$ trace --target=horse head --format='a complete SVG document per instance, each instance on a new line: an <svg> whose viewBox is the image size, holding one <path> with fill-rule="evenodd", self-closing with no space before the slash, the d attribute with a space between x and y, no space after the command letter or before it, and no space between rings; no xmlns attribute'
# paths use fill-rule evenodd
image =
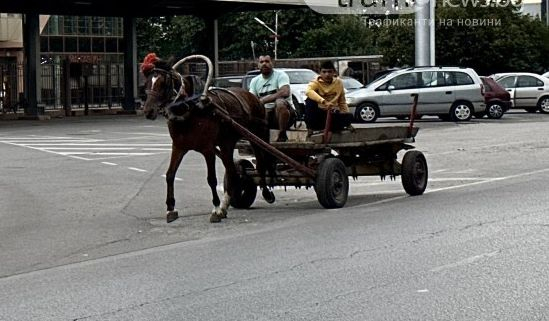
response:
<svg viewBox="0 0 549 321"><path fill-rule="evenodd" d="M145 88L146 98L143 107L144 114L147 119L153 120L157 118L158 114L165 115L165 108L168 104L177 100L181 97L187 96L185 89L185 82L182 76L176 70L172 68L172 63L160 59L153 53L146 56L141 66L141 70L145 78Z"/></svg>

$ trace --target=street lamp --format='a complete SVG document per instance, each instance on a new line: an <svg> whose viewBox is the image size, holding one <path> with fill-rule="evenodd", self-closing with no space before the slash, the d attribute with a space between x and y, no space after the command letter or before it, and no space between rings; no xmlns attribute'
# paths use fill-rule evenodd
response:
<svg viewBox="0 0 549 321"><path fill-rule="evenodd" d="M278 29L278 11L276 11L275 14L275 30L266 25L266 23L260 19L256 17L254 17L254 20L258 22L272 33L273 33L275 39L274 42L274 60L277 60L277 50L278 38L279 36L277 31Z"/></svg>

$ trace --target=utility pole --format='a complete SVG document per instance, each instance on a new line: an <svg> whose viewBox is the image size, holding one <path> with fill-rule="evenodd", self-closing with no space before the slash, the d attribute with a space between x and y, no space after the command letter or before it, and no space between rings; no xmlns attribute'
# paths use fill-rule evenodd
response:
<svg viewBox="0 0 549 321"><path fill-rule="evenodd" d="M260 19L256 17L254 17L254 20L261 24L273 34L275 38L274 43L274 60L277 60L277 51L278 35L277 30L274 30L268 26L267 26L265 22L264 22ZM277 10L275 17L275 29L279 28L278 27L278 12Z"/></svg>

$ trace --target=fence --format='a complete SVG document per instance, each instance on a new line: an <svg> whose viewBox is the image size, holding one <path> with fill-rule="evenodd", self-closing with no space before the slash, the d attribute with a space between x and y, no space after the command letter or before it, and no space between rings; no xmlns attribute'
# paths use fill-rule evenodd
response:
<svg viewBox="0 0 549 321"><path fill-rule="evenodd" d="M48 63L41 65L41 103L48 109L55 109L62 108L66 105L76 108L80 107L99 108L118 106L122 105L124 92L124 69L122 64L89 64L67 63Z"/></svg>
<svg viewBox="0 0 549 321"><path fill-rule="evenodd" d="M73 108L108 108L121 106L124 98L124 69L122 64L85 64L48 62L40 65L41 73L38 85L40 89L39 103L49 110L62 109L66 106ZM0 93L0 109L4 112L24 107L24 65L13 63L0 62L0 78L1 82Z"/></svg>

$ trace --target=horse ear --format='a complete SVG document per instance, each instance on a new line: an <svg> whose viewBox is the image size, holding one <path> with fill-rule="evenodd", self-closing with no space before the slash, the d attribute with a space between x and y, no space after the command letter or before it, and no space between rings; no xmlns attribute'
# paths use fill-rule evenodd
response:
<svg viewBox="0 0 549 321"><path fill-rule="evenodd" d="M173 56L171 56L167 59L167 63L170 67L174 65L177 61L175 56L171 55Z"/></svg>

